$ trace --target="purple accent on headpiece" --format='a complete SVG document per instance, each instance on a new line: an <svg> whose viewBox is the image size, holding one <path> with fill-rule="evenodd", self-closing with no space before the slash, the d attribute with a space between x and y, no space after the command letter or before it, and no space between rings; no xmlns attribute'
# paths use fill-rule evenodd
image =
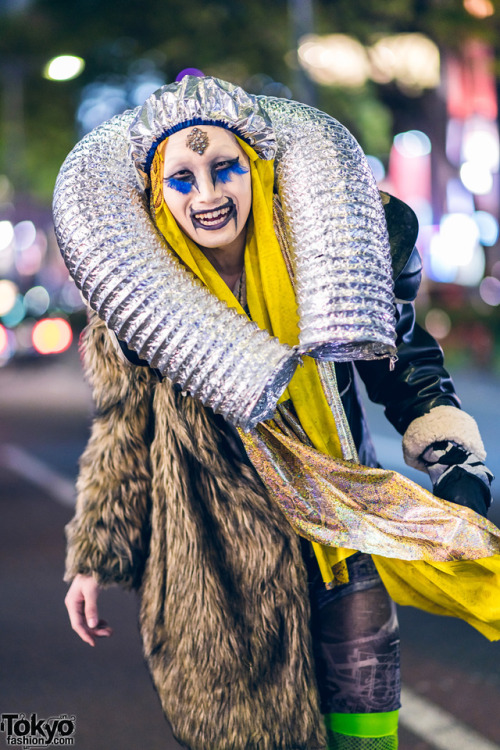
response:
<svg viewBox="0 0 500 750"><path fill-rule="evenodd" d="M189 75L197 77L204 77L205 75L201 70L194 68L187 68L180 71L175 80L176 82L180 82L185 76Z"/></svg>

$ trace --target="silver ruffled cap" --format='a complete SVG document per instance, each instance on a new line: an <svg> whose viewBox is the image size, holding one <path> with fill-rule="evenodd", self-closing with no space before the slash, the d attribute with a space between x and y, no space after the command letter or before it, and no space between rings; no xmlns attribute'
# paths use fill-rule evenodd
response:
<svg viewBox="0 0 500 750"><path fill-rule="evenodd" d="M130 156L135 165L140 178L148 173L157 147L168 135L190 125L212 124L224 127L239 136L255 149L261 159L268 160L273 159L276 151L275 136L268 117L258 104L256 98L234 84L211 77L200 78L186 75L180 82L164 86L152 94L146 101L131 124L129 133L130 147Z"/></svg>

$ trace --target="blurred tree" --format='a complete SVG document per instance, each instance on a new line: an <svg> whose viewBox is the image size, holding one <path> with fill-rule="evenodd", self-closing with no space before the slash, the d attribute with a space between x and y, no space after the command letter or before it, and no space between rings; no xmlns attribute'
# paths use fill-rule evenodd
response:
<svg viewBox="0 0 500 750"><path fill-rule="evenodd" d="M51 194L57 169L77 137L75 114L83 88L96 82L124 86L130 77L154 68L159 84L174 80L178 72L186 67L200 67L204 72L242 83L255 73L268 72L282 80L289 74L283 58L288 48L286 25L286 0L276 0L271 4L259 0L249 3L238 0L150 0L147 4L134 0L123 0L118 4L109 0L34 0L29 4L1 6L0 58L3 62L3 113L0 171L8 174L19 188L28 189L45 198ZM42 76L42 68L51 57L65 53L79 55L86 61L85 71L78 79L64 82L47 81ZM17 98L13 100L11 81L15 70ZM27 133L23 149L22 139L14 136L16 130ZM20 112L19 98L24 98L24 110ZM18 90L24 88L24 97Z"/></svg>
<svg viewBox="0 0 500 750"><path fill-rule="evenodd" d="M102 93L113 92L107 106L135 106L141 81L171 82L182 68L194 67L241 84L256 93L285 95L295 76L287 0L151 0L147 3L131 0L0 0L0 53L2 76L3 117L0 132L0 171L13 179L18 189L28 190L48 201L58 168L79 135L74 116L85 97L91 98L100 84ZM369 44L379 35L393 32L422 31L441 44L459 44L462 39L475 33L498 43L498 13L486 23L466 13L461 0L361 0L314 0L317 33L348 33ZM352 91L320 86L317 103L350 127L368 152L383 154L389 145L392 106L401 106L401 94L371 83ZM63 53L79 55L87 62L81 77L64 83L42 79L42 68L51 57ZM123 91L113 104L115 92ZM492 0L498 10L500 0Z"/></svg>

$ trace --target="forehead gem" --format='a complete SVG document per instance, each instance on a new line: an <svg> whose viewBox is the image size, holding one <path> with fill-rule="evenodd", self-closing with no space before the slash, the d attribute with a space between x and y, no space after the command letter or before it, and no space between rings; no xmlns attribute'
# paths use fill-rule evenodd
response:
<svg viewBox="0 0 500 750"><path fill-rule="evenodd" d="M187 137L186 142L187 147L196 153L202 156L209 144L208 134L200 129L196 127L194 127Z"/></svg>

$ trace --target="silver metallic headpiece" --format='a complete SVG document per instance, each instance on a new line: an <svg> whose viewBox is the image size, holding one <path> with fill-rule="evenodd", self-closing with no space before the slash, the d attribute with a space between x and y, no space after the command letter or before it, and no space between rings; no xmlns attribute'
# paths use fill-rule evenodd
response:
<svg viewBox="0 0 500 750"><path fill-rule="evenodd" d="M335 361L392 355L396 351L390 253L384 214L375 181L357 141L341 124L324 113L293 101L247 95L242 89L217 79L186 76L180 83L165 86L150 97L142 107L112 119L87 135L68 156L58 177L54 199L54 218L57 236L66 264L88 303L129 347L172 380L244 430L272 415L278 398L294 373L299 353ZM155 150L163 138L187 126L213 124L227 128L252 145L262 159L276 158L277 183L294 260L301 333L299 347L292 351L217 299L167 251L150 218L144 191Z"/></svg>
<svg viewBox="0 0 500 750"><path fill-rule="evenodd" d="M267 160L274 158L276 147L275 136L269 119L258 103L256 97L250 95L234 84L210 77L185 76L180 82L166 85L154 92L136 112L129 130L130 154L140 176L148 173L158 145L167 137L178 131L190 126L207 125L215 125L223 127L236 134L254 148L260 158Z"/></svg>

